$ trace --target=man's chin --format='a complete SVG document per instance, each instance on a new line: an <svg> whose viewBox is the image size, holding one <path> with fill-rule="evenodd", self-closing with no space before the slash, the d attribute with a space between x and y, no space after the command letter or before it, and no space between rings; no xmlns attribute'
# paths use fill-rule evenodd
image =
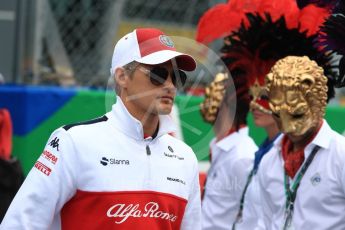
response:
<svg viewBox="0 0 345 230"><path fill-rule="evenodd" d="M158 113L161 115L166 115L170 114L172 110L172 106L169 106L165 105L167 106L162 106L158 109Z"/></svg>
<svg viewBox="0 0 345 230"><path fill-rule="evenodd" d="M301 131L299 132L295 132L287 133L287 135L292 142L299 141L299 140L304 138L304 136L306 136L307 131Z"/></svg>

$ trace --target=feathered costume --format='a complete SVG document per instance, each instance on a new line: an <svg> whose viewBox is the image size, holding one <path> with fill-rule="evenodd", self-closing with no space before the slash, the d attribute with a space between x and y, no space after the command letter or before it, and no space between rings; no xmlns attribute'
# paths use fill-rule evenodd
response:
<svg viewBox="0 0 345 230"><path fill-rule="evenodd" d="M337 1L333 0L334 1L326 1L327 3L331 2L333 4L328 8L332 8L333 14L329 17L321 28L321 32L319 38L318 45L323 52L327 53L331 52L332 53L336 53L342 56L339 62L339 74L336 79L335 84L336 87L345 87L345 4L344 0Z"/></svg>
<svg viewBox="0 0 345 230"><path fill-rule="evenodd" d="M196 38L198 42L208 43L220 38L224 38L224 45L221 50L222 59L227 66L231 73L236 89L248 92L250 87L257 81L259 85L263 85L265 76L276 61L289 55L300 56L306 55L324 68L325 74L329 79L329 91L328 96L330 100L334 95L334 91L333 87L336 74L330 53L322 52L314 44L317 39L320 27L330 15L330 5L322 4L303 3L304 8L299 8L295 0L275 0L271 1L261 0L232 0L227 3L217 5L206 12L199 21ZM241 84L242 89L238 89L236 82L243 82L245 77L246 84ZM258 101L263 106L267 106L265 103Z"/></svg>
<svg viewBox="0 0 345 230"><path fill-rule="evenodd" d="M330 15L332 7L320 1L315 5L308 2L299 2L299 6L295 0L231 0L227 3L218 4L206 12L199 21L197 31L196 40L206 44L220 38L224 38L224 44L221 50L221 58L230 71L236 90L237 105L249 104L249 91L255 91L260 95L261 88L264 84L265 77L277 60L281 59L287 56L307 56L322 66L328 79L328 100L334 96L334 90L333 86L336 74L330 52L321 52L320 48L315 46L320 28L324 22ZM258 216L254 215L246 215L241 223L244 206L245 191L241 199L240 210L234 210L230 205L224 213L230 213L226 220L218 216L213 215L213 221L207 221L206 214L204 223L212 229L217 227L206 223L227 223L237 229L253 229L257 226ZM251 102L255 107L266 113L270 112L267 98L261 95ZM223 82L226 88L226 81L217 81L217 87L212 87L208 89L220 89L219 83ZM213 118L217 116L217 111L213 108L211 112L216 116L207 115ZM206 206L204 201L203 210L212 205ZM213 209L206 212L211 216ZM221 206L225 207L226 201L224 200ZM221 101L218 96L217 102ZM251 183L249 178L247 184ZM216 84L211 82L211 86ZM251 198L246 198L251 202ZM205 106L201 107L206 110ZM237 214L236 218L233 213Z"/></svg>

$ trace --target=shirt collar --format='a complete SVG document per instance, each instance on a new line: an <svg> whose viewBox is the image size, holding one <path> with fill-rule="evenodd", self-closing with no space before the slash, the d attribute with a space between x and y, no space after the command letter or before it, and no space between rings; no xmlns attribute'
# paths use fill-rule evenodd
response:
<svg viewBox="0 0 345 230"><path fill-rule="evenodd" d="M326 120L323 120L322 126L317 134L310 144L304 149L306 150L312 148L313 148L313 146L317 145L323 148L328 149L331 141L332 131ZM281 137L276 138L278 139L274 142L274 146L279 149L280 149L281 145L281 142L284 135L279 136Z"/></svg>
<svg viewBox="0 0 345 230"><path fill-rule="evenodd" d="M248 127L245 127L241 128L236 132L231 133L231 134L226 137L215 143L215 146L223 150L224 151L228 151L234 147L237 144L241 137L245 135L248 136L249 131Z"/></svg>
<svg viewBox="0 0 345 230"><path fill-rule="evenodd" d="M282 144L282 140L284 136L283 132L281 135L277 137L277 139L273 142L273 146L276 148L280 148L281 144Z"/></svg>
<svg viewBox="0 0 345 230"><path fill-rule="evenodd" d="M332 130L326 121L324 119L321 127L319 131L313 140L307 147L307 148L311 146L316 145L326 149L328 149L330 145L332 134L333 133Z"/></svg>
<svg viewBox="0 0 345 230"><path fill-rule="evenodd" d="M116 102L112 107L112 111L108 115L113 118L115 124L117 128L127 135L137 140L143 140L144 138L143 126L142 126L141 122L131 115L123 103L120 97L117 96ZM170 115L159 115L159 130L156 138L157 138L165 134L172 133L176 131L176 127Z"/></svg>

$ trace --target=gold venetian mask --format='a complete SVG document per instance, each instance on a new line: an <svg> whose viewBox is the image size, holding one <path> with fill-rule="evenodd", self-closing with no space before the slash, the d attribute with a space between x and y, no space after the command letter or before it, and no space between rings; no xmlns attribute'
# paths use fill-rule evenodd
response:
<svg viewBox="0 0 345 230"><path fill-rule="evenodd" d="M272 113L269 108L268 103L268 99L267 92L265 88L265 87L260 85L257 80L256 80L254 84L250 87L249 93L251 97L250 108L252 111L256 109L264 113L268 114L272 114Z"/></svg>
<svg viewBox="0 0 345 230"><path fill-rule="evenodd" d="M200 107L201 113L205 121L210 123L212 124L215 122L218 112L220 106L223 100L225 93L225 87L224 83L228 78L227 74L222 73L218 73L215 78L213 82L205 89L205 98L204 102L200 104Z"/></svg>
<svg viewBox="0 0 345 230"><path fill-rule="evenodd" d="M327 78L324 76L323 69L317 65L316 61L311 61L307 56L302 57L289 56L278 61L272 68L270 72L266 77L266 88L268 93L270 110L271 109L281 131L285 133L291 134L296 136L300 136L304 134L313 127L317 126L324 115L325 108L327 103Z"/></svg>

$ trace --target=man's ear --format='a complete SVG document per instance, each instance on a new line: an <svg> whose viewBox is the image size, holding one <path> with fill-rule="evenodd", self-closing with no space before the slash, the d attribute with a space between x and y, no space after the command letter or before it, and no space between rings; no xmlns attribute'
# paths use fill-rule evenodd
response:
<svg viewBox="0 0 345 230"><path fill-rule="evenodd" d="M127 80L126 76L125 69L121 67L120 67L116 69L115 72L114 79L115 77L115 83L122 88L126 88L127 86Z"/></svg>

